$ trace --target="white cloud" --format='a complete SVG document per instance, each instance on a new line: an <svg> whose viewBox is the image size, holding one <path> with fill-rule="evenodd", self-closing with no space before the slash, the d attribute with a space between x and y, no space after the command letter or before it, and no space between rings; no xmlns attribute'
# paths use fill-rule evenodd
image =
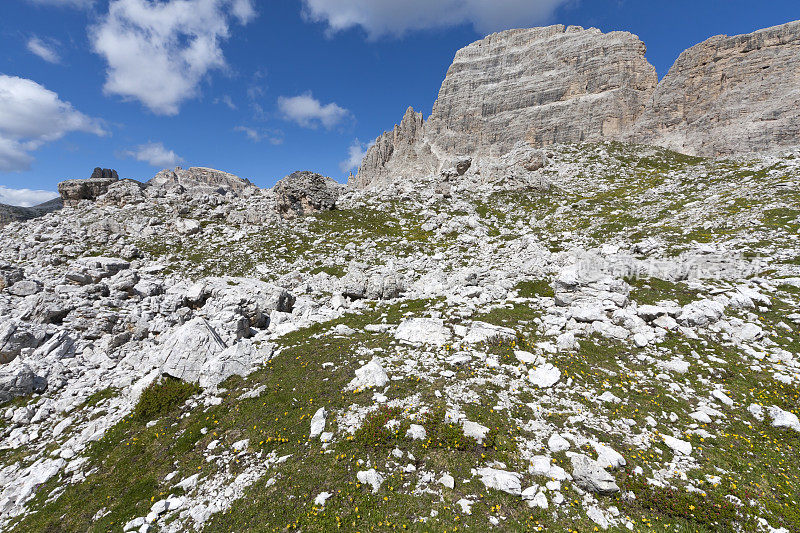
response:
<svg viewBox="0 0 800 533"><path fill-rule="evenodd" d="M345 173L358 169L367 151L374 143L362 143L356 138L348 149L348 158L340 163L340 169Z"/></svg>
<svg viewBox="0 0 800 533"><path fill-rule="evenodd" d="M214 101L215 104L222 104L226 106L232 110L236 110L237 108L236 104L233 102L232 98L228 95L224 95L220 98L215 98Z"/></svg>
<svg viewBox="0 0 800 533"><path fill-rule="evenodd" d="M30 2L35 4L44 5L50 5L60 7L87 8L93 6L95 0L27 0Z"/></svg>
<svg viewBox="0 0 800 533"><path fill-rule="evenodd" d="M118 155L124 157L129 157L141 162L145 162L154 167L161 168L170 168L176 166L184 160L173 151L165 148L163 144L150 142L122 152Z"/></svg>
<svg viewBox="0 0 800 533"><path fill-rule="evenodd" d="M231 7L233 15L238 19L239 23L245 25L255 18L257 14L251 0L233 0Z"/></svg>
<svg viewBox="0 0 800 533"><path fill-rule="evenodd" d="M263 139L274 145L280 145L284 143L283 132L279 130L265 130L242 126L238 126L234 128L234 131L244 133L252 142L261 142Z"/></svg>
<svg viewBox="0 0 800 533"><path fill-rule="evenodd" d="M334 103L323 105L309 93L294 97L279 97L278 102L278 107L285 119L295 122L302 127L316 129L320 124L327 129L331 129L347 118L350 112Z"/></svg>
<svg viewBox="0 0 800 533"><path fill-rule="evenodd" d="M227 67L220 44L229 37L231 20L245 25L256 15L252 0L171 0L160 2L145 0L111 0L108 13L96 27L91 28L90 35L94 51L105 58L108 64L104 92L128 99L138 100L157 115L176 115L184 101L197 96L200 83L210 71Z"/></svg>
<svg viewBox="0 0 800 533"><path fill-rule="evenodd" d="M55 48L59 44L55 42L45 42L37 37L33 37L28 40L27 45L28 50L45 61L56 64L60 62L60 58Z"/></svg>
<svg viewBox="0 0 800 533"><path fill-rule="evenodd" d="M35 151L46 143L60 139L69 132L80 131L102 136L107 135L99 120L87 116L75 110L70 103L60 100L58 95L32 80L0 74L0 171L20 171L29 169L33 159L29 152Z"/></svg>
<svg viewBox="0 0 800 533"><path fill-rule="evenodd" d="M467 23L472 25L477 31L484 34L517 27L528 27L545 23L557 8L572 0L363 0L303 0L303 14L307 20L326 23L329 32L333 33L359 26L366 31L371 40L387 35L400 36L410 31L458 25Z"/></svg>
<svg viewBox="0 0 800 533"><path fill-rule="evenodd" d="M57 192L41 190L21 189L15 189L0 185L0 203L14 206L29 207L43 203L53 199L59 196Z"/></svg>

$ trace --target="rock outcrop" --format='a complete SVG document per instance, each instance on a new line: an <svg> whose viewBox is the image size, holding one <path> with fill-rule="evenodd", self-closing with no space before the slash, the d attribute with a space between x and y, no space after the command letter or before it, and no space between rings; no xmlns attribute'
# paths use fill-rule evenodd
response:
<svg viewBox="0 0 800 533"><path fill-rule="evenodd" d="M239 195L254 187L250 181L229 173L209 168L195 167L184 169L178 167L174 170L163 170L145 184L151 191L156 192L180 194L186 192L194 194L213 193L222 194L231 193L235 195Z"/></svg>
<svg viewBox="0 0 800 533"><path fill-rule="evenodd" d="M110 186L119 180L118 174L115 170L107 169L102 169L98 167L94 169L93 173L89 179L74 179L64 181L58 184L58 191L65 206L75 206L83 200L88 200L93 201L107 192Z"/></svg>
<svg viewBox="0 0 800 533"><path fill-rule="evenodd" d="M605 140L621 140L664 147L689 154L714 157L800 145L800 21L734 37L716 36L684 52L660 84L654 68L645 60L645 45L634 35L624 32L603 33L596 29L558 26L509 31L493 34L458 51L442 85L428 121L410 108L399 125L380 136L368 152L350 185L356 188L375 187L413 176L431 176L437 173L478 183L488 182L484 174L501 163L501 174L510 174L500 159L515 150L533 150L555 144ZM472 169L466 174L451 171L452 162L472 158Z"/></svg>
<svg viewBox="0 0 800 533"><path fill-rule="evenodd" d="M358 174L350 180L348 184L359 189L374 183L383 183L387 181L393 176L401 175L428 174L435 173L438 166L438 160L434 155L424 137L424 122L422 113L415 112L413 108L409 107L399 125L395 125L394 129L381 135L367 152L359 168Z"/></svg>
<svg viewBox="0 0 800 533"><path fill-rule="evenodd" d="M289 219L314 213L334 209L343 187L334 180L316 173L305 171L299 171L291 174L278 182L273 189L276 195L276 207L281 217L285 219Z"/></svg>
<svg viewBox="0 0 800 533"><path fill-rule="evenodd" d="M683 52L655 91L653 102L638 121L629 139L638 142L661 146L684 153L711 157L793 146L800 144L800 20L740 36L716 36Z"/></svg>

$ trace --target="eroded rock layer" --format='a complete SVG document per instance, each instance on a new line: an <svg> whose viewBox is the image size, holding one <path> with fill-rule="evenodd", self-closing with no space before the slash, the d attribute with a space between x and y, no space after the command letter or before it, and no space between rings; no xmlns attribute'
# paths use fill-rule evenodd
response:
<svg viewBox="0 0 800 533"><path fill-rule="evenodd" d="M452 154L485 154L501 155L510 151L520 140L537 147L558 143L576 142L615 136L633 123L647 105L658 82L656 71L645 59L646 46L635 36L626 32L603 33L595 29L559 25L542 28L512 30L491 35L458 51L443 83L426 128L427 137L434 147Z"/></svg>
<svg viewBox="0 0 800 533"><path fill-rule="evenodd" d="M797 145L800 138L800 20L740 36L716 36L683 52L655 91L653 102L637 123L631 140L662 146L688 154L714 157Z"/></svg>
<svg viewBox="0 0 800 533"><path fill-rule="evenodd" d="M693 155L711 156L748 153L800 145L800 21L734 37L716 36L684 52L660 84L654 68L645 59L646 46L633 34L560 26L506 31L489 36L458 51L443 83L429 120L409 109L400 124L377 139L367 153L351 185L360 188L379 186L415 175L432 175L445 170L457 159L467 157L482 162L463 178L484 182L479 170L515 150L540 148L555 144L602 140L621 140L661 146Z"/></svg>

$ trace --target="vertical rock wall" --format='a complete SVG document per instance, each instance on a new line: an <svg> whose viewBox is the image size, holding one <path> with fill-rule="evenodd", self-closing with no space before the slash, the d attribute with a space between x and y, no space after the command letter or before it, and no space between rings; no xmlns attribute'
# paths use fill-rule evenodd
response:
<svg viewBox="0 0 800 533"><path fill-rule="evenodd" d="M800 22L793 22L745 35L714 37L684 52L660 84L654 68L645 59L646 46L633 34L560 26L514 30L493 34L458 51L446 76L428 122L410 108L396 129L381 136L368 152L350 185L361 189L416 175L432 175L457 157L497 158L520 146L539 148L553 144L606 140L620 140L661 146L693 155L714 156L753 152L800 145Z"/></svg>

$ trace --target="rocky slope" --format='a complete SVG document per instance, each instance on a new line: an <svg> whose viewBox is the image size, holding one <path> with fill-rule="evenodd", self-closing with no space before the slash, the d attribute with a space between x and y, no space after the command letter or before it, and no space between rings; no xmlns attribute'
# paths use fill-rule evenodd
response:
<svg viewBox="0 0 800 533"><path fill-rule="evenodd" d="M522 146L536 149L559 143L605 140L625 140L671 148L691 155L714 156L754 152L798 145L800 102L798 48L800 41L800 22L794 22L746 35L714 37L684 52L660 84L654 69L645 59L645 45L632 34L561 26L507 31L489 36L458 51L442 85L431 116L424 122L421 115L408 111L399 126L379 137L369 151L351 184L356 187L380 187L393 180L424 174L435 174L462 158L496 158Z"/></svg>
<svg viewBox="0 0 800 533"><path fill-rule="evenodd" d="M346 190L336 200L336 209L283 220L279 205L296 205L275 191L245 187L242 193L144 188L141 196L105 196L0 229L0 525L3 531L436 531L469 530L798 531L800 401L800 151L753 158L711 161L641 146L603 143L551 147L545 154L522 148L489 163L456 161L443 184L439 176L419 176L376 190ZM476 172L495 176L484 183L454 177Z"/></svg>

